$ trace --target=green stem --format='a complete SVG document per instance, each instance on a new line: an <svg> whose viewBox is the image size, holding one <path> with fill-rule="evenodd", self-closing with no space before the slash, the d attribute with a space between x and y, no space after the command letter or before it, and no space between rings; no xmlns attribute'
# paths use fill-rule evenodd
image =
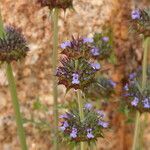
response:
<svg viewBox="0 0 150 150"><path fill-rule="evenodd" d="M14 109L15 115L18 131L20 142L22 149L23 150L27 150L26 138L23 126L23 121L21 116L19 104L17 94L16 88L15 81L12 71L11 64L8 63L7 66L7 70L6 70L8 82L9 82L9 86L11 94L13 107ZM5 32L2 19L1 12L0 13L0 38L3 38L5 36Z"/></svg>
<svg viewBox="0 0 150 150"><path fill-rule="evenodd" d="M144 45L143 43L144 47L143 59L142 70L142 91L145 89L147 77L147 70L148 54L148 46L150 38L146 38L144 41ZM141 145L142 145L140 142L139 138L140 134L142 139L143 135L144 129L141 130L142 133L140 133L140 113L138 112L137 111L136 118L135 130L133 144L132 150L137 150L138 148L142 149Z"/></svg>
<svg viewBox="0 0 150 150"><path fill-rule="evenodd" d="M53 107L54 121L54 150L58 150L58 142L59 144L58 139L58 99L57 101L58 97L57 83L57 79L55 75L56 70L57 66L58 50L58 17L59 11L58 9L54 9L52 16L53 24L53 55L52 59L53 65L53 97L54 103Z"/></svg>
<svg viewBox="0 0 150 150"><path fill-rule="evenodd" d="M81 123L83 121L84 117L83 106L83 102L81 94L81 92L79 89L77 92L77 98L78 102L79 112ZM80 144L80 148L81 150L85 150L85 146L84 142L81 142Z"/></svg>
<svg viewBox="0 0 150 150"><path fill-rule="evenodd" d="M18 130L19 138L20 138L20 142L22 149L23 150L27 150L26 138L23 126L23 121L21 116L19 104L17 94L16 88L15 81L12 70L11 64L8 63L7 66L7 78L9 83L10 93L11 91L12 102L15 114L16 121Z"/></svg>

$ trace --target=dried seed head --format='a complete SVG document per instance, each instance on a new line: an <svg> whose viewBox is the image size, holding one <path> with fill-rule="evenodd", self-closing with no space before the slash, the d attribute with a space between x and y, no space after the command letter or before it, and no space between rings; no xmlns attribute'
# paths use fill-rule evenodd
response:
<svg viewBox="0 0 150 150"><path fill-rule="evenodd" d="M0 61L2 62L6 62L11 63L9 62L20 60L26 56L27 52L28 50L29 52L29 47L28 49L26 41L25 39L21 33L19 31L12 27L6 27L5 32L5 36L2 38L0 38Z"/></svg>
<svg viewBox="0 0 150 150"><path fill-rule="evenodd" d="M61 124L60 129L63 133L64 137L65 137L71 141L76 142L86 141L87 142L93 142L97 140L97 138L102 137L103 137L103 130L106 128L108 128L109 123L105 121L105 116L103 111L99 111L94 109L95 108L91 106L93 105L89 103L87 105L86 103L83 109L84 110L84 114L86 117L83 122L80 119L78 109L74 108L71 109L70 112L66 113L65 116L67 115L67 117L61 118ZM90 110L89 108L90 106Z"/></svg>
<svg viewBox="0 0 150 150"><path fill-rule="evenodd" d="M68 8L73 8L73 0L37 0L37 2L41 4L42 7L47 7L45 6L49 7L50 11L51 10L55 8L66 10Z"/></svg>

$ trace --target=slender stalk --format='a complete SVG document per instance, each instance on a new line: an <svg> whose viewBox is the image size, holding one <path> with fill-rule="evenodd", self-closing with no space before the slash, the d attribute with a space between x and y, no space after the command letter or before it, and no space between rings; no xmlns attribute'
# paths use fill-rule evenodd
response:
<svg viewBox="0 0 150 150"><path fill-rule="evenodd" d="M16 120L18 130L18 134L20 139L20 143L22 148L22 150L27 150L26 138L23 126L23 121L21 116L19 104L17 94L16 88L15 81L12 70L11 64L8 63L7 66L7 70L6 70L8 82L9 82L9 86L11 94L13 107L14 109Z"/></svg>
<svg viewBox="0 0 150 150"><path fill-rule="evenodd" d="M80 119L82 122L84 118L83 105L82 101L83 101L81 96L81 92L79 89L77 92L77 97L79 110ZM80 148L81 150L85 150L85 146L84 142L81 142L80 144Z"/></svg>
<svg viewBox="0 0 150 150"><path fill-rule="evenodd" d="M144 45L143 43L144 47L143 59L142 70L142 91L143 91L146 85L147 75L147 70L148 54L148 47L149 49L148 45L150 41L150 38L146 38L144 41ZM139 137L140 135L143 136L143 133L140 133L140 114L141 113L137 112L136 117L135 131L134 136L133 145L132 150L137 150L140 146L141 148L139 149L142 149L141 144L139 140ZM143 129L141 131L142 132L145 130Z"/></svg>
<svg viewBox="0 0 150 150"><path fill-rule="evenodd" d="M23 126L23 121L21 116L19 103L18 100L16 88L15 81L12 71L11 64L7 63L7 70L6 68L7 78L9 83L10 93L11 91L12 102L15 114L16 121L17 125L19 138L22 150L27 150L26 138ZM1 12L0 13L0 38L3 38L5 36L5 32L2 19Z"/></svg>
<svg viewBox="0 0 150 150"><path fill-rule="evenodd" d="M55 8L52 15L53 25L53 55L52 59L53 65L53 99L54 103L53 107L54 121L54 150L58 150L58 142L59 144L58 139L58 99L57 101L58 97L57 84L57 79L55 75L56 70L57 66L58 50L58 18L59 10Z"/></svg>

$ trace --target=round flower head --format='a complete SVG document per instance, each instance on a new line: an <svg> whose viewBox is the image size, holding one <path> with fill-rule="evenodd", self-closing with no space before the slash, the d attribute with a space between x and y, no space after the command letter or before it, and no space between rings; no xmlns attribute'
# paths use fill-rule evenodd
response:
<svg viewBox="0 0 150 150"><path fill-rule="evenodd" d="M86 92L86 97L92 99L92 100L96 100L100 98L100 97L104 97L108 98L111 97L114 92L114 88L116 87L116 83L113 81L104 77L100 77L94 80L96 81L94 82L88 86L87 85L84 89L84 92Z"/></svg>
<svg viewBox="0 0 150 150"><path fill-rule="evenodd" d="M37 0L37 2L41 4L42 7L47 7L45 6L49 7L50 11L51 10L55 8L66 10L68 8L72 8L73 6L73 0Z"/></svg>
<svg viewBox="0 0 150 150"><path fill-rule="evenodd" d="M104 34L102 33L95 33L94 38L93 36L93 41L92 45L91 54L92 57L98 59L105 59L109 57L110 57L112 49L110 42L109 36L102 35Z"/></svg>
<svg viewBox="0 0 150 150"><path fill-rule="evenodd" d="M27 52L30 49L27 46L26 41L22 34L19 31L12 27L6 27L5 32L5 34L3 38L0 38L0 61L2 62L6 62L11 63L9 62L20 60L26 56Z"/></svg>
<svg viewBox="0 0 150 150"><path fill-rule="evenodd" d="M108 122L105 121L104 114L102 117L102 111L95 110L93 106L92 108L92 104L88 103L89 104L85 104L83 111L84 110L85 119L81 121L80 119L78 110L75 108L71 109L69 113L68 112L68 117L61 120L61 124L62 124L60 128L64 129L62 130L61 130L65 137L70 140L76 142L86 141L89 142L96 141L98 137L103 137L103 129L109 128L108 127ZM64 128L64 124L66 124L67 121L68 125L67 127L65 126L65 131ZM99 113L100 111L101 113L101 114Z"/></svg>
<svg viewBox="0 0 150 150"><path fill-rule="evenodd" d="M71 41L67 41L63 42L60 46L62 50L61 53L62 54L66 55L69 58L74 59L78 59L82 57L88 59L92 56L90 55L91 45L92 41L93 43L93 38L83 38L79 37L75 39L73 36Z"/></svg>
<svg viewBox="0 0 150 150"><path fill-rule="evenodd" d="M146 37L150 36L150 9L148 8L146 9L142 9L144 10L139 9L133 10L131 13L131 28L135 33L142 34Z"/></svg>
<svg viewBox="0 0 150 150"><path fill-rule="evenodd" d="M149 88L150 82L150 73L148 70L147 72L147 82L145 87L142 91L141 82L141 77L142 75L141 70L138 70L138 72L130 74L129 79L129 80L128 84L125 85L124 90L124 94L125 100L124 100L128 105L129 107L139 111L142 112L150 112L150 86ZM149 70L150 68L147 69Z"/></svg>
<svg viewBox="0 0 150 150"><path fill-rule="evenodd" d="M85 59L82 58L77 60L71 59L62 59L61 63L62 65L57 68L56 76L58 77L59 84L62 84L66 86L67 90L69 90L71 88L78 89L82 89L94 81L94 78L96 73L98 69L99 68L96 68L92 67L90 63L85 60Z"/></svg>

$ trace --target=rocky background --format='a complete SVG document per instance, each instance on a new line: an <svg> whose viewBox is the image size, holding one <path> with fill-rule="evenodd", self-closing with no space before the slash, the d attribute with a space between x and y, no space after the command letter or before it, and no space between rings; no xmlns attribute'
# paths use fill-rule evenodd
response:
<svg viewBox="0 0 150 150"><path fill-rule="evenodd" d="M28 41L30 49L28 56L23 62L15 63L13 64L14 72L17 82L18 91L21 107L21 111L26 118L30 118L33 117L42 120L47 120L51 125L52 117L52 84L51 79L52 71L51 73L52 65L52 24L48 8L41 8L39 4L36 3L36 0L1 0L0 5L2 15L5 25L14 25L21 29ZM111 26L114 34L114 50L118 61L117 65L110 65L111 69L109 73L112 79L118 82L122 81L132 69L136 68L141 63L142 55L142 50L140 40L136 37L134 38L128 34L130 11L137 5L143 7L150 3L148 0L137 1L111 0L74 0L74 6L75 10L69 10L60 14L59 27L59 39L60 43L65 40L71 38L71 35L78 35L89 36L95 32L101 32L103 26ZM16 129L10 95L8 91L8 84L5 75L5 67L1 65L0 72L0 150L20 150ZM108 106L108 111L111 115L112 127L105 136L105 139L100 139L98 142L97 150L127 150L131 148L134 124L126 124L124 120L127 118L117 110L118 102L118 100L112 101L112 106ZM36 128L36 125L29 123L25 125L27 137L27 142L29 146L29 150L47 150L51 149L52 142L49 130L42 131ZM145 150L150 150L150 133L149 120L144 136L144 144ZM38 111L34 109L33 105L38 98L48 109L48 111L44 112L42 110ZM60 87L59 94L63 96L64 88ZM59 103L64 102L64 98L59 98ZM118 91L120 91L120 86L118 86Z"/></svg>

